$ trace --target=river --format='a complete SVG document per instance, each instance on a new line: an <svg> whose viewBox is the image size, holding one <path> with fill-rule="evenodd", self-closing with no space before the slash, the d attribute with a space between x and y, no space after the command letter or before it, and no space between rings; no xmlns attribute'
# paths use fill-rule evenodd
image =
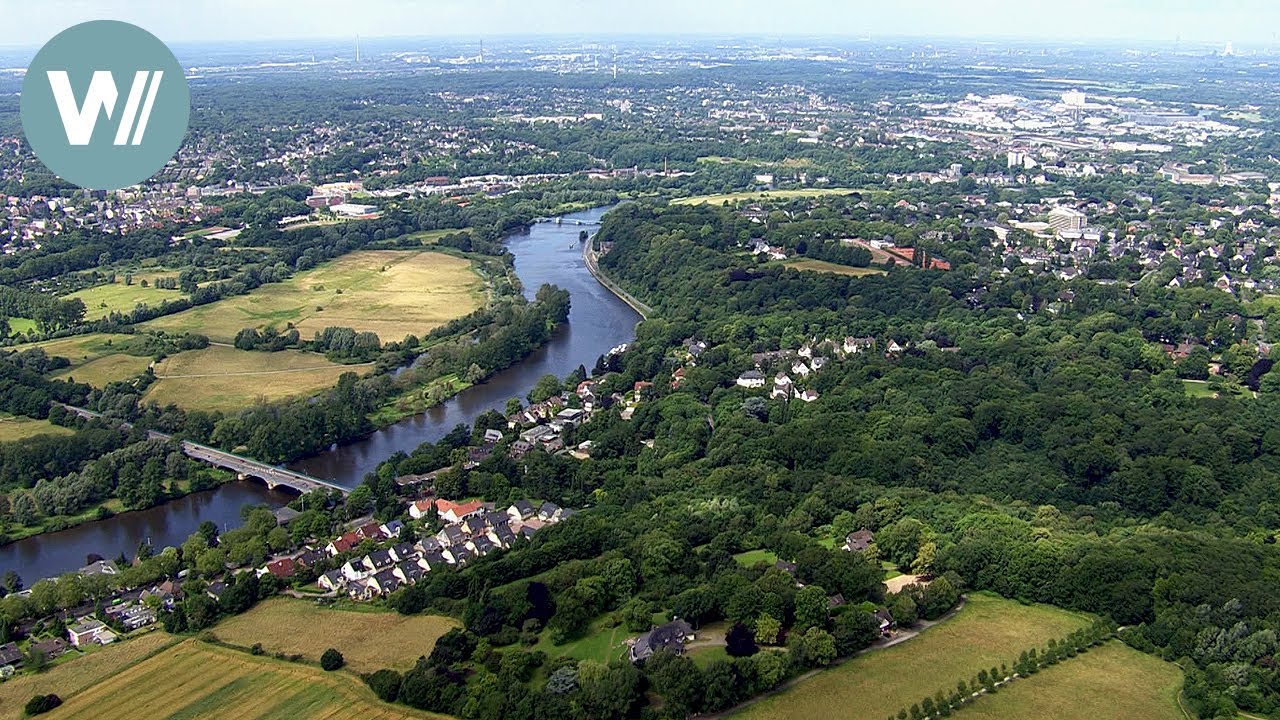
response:
<svg viewBox="0 0 1280 720"><path fill-rule="evenodd" d="M522 361L421 415L410 417L350 443L293 463L293 469L353 487L381 462L398 451L410 452L423 442L435 442L459 423L469 423L489 409L503 410L509 397L524 397L540 377L549 373L563 377L582 364L590 370L597 358L615 346L632 341L639 314L596 281L583 262L578 236L582 229L594 233L596 227L577 225L574 221L597 222L608 207L563 216L564 224L540 223L506 240L527 297L531 298L541 284L552 283L571 292L571 309L568 322L558 329L551 341ZM42 577L60 574L83 566L90 552L112 558L123 552L132 558L141 542L149 539L155 548L179 544L207 519L223 527L238 526L240 508L246 504L266 504L274 508L287 503L292 497L251 482L235 482L207 492L198 493L143 511L124 513L105 520L83 524L61 532L32 537L0 547L0 572L13 568L29 584Z"/></svg>

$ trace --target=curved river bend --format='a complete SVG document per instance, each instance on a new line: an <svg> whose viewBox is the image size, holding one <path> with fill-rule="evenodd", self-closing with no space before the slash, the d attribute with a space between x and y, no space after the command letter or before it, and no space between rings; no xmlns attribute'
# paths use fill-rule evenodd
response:
<svg viewBox="0 0 1280 720"><path fill-rule="evenodd" d="M509 397L523 398L541 376L551 374L563 377L582 364L591 369L597 358L613 347L632 341L639 314L597 282L583 263L579 231L595 229L576 222L596 223L609 208L604 207L563 216L564 224L541 223L506 240L515 258L515 267L529 299L543 283L552 283L571 292L571 309L568 322L557 331L551 341L520 362L419 416L411 417L347 444L293 463L293 469L353 487L378 464L398 451L410 452L424 442L435 442L459 423L469 423L489 409L502 411ZM113 559L121 553L134 557L140 543L149 542L156 548L180 544L206 519L222 528L239 526L241 507L248 504L284 505L291 496L252 482L235 482L143 511L125 513L106 520L87 523L59 532L33 537L0 547L0 572L13 568L29 585L37 579L81 568L91 552Z"/></svg>

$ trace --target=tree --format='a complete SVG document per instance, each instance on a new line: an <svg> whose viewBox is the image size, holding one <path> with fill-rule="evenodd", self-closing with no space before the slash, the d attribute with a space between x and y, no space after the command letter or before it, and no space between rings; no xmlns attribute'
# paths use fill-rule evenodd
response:
<svg viewBox="0 0 1280 720"><path fill-rule="evenodd" d="M328 648L322 654L320 660L320 664L323 670L328 671L334 671L341 668L345 663L343 655L337 650L333 648Z"/></svg>
<svg viewBox="0 0 1280 720"><path fill-rule="evenodd" d="M730 627L725 636L727 653L732 657L746 657L758 653L758 647L751 631L746 626L736 622Z"/></svg>
<svg viewBox="0 0 1280 720"><path fill-rule="evenodd" d="M777 639L781 629L781 623L766 613L761 615L756 619L755 626L755 639L757 643L764 645L771 645L777 642Z"/></svg>
<svg viewBox="0 0 1280 720"><path fill-rule="evenodd" d="M838 654L842 656L848 656L871 645L880 636L878 619L873 614L859 610L843 612L835 618L833 633Z"/></svg>
<svg viewBox="0 0 1280 720"><path fill-rule="evenodd" d="M813 627L825 629L828 621L827 595L825 590L817 585L808 585L796 592L795 601L795 630L803 631Z"/></svg>
<svg viewBox="0 0 1280 720"><path fill-rule="evenodd" d="M403 678L398 672L388 669L381 669L368 676L367 683L376 695L385 702L395 702L398 697Z"/></svg>
<svg viewBox="0 0 1280 720"><path fill-rule="evenodd" d="M837 655L833 636L826 631L816 627L811 627L802 634L792 634L789 644L792 656L797 665L807 667L822 667L828 665L836 659Z"/></svg>
<svg viewBox="0 0 1280 720"><path fill-rule="evenodd" d="M25 711L27 715L38 715L49 711L61 705L62 701L58 695L54 694L48 694L46 695L35 695L25 704Z"/></svg>

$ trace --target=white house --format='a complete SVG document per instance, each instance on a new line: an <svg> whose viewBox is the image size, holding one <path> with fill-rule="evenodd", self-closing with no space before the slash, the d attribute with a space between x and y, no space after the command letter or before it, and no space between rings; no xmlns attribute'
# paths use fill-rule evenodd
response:
<svg viewBox="0 0 1280 720"><path fill-rule="evenodd" d="M750 370L743 373L736 379L736 385L747 388L762 388L765 384L765 378L763 374L757 370Z"/></svg>
<svg viewBox="0 0 1280 720"><path fill-rule="evenodd" d="M104 645L114 641L117 637L115 633L106 626L102 621L91 618L85 618L80 622L68 628L68 634L71 645L80 648L95 643Z"/></svg>

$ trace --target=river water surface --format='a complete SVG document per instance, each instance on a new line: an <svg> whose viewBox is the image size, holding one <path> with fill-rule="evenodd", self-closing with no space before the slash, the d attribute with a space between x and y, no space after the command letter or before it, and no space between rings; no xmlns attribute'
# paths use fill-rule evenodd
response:
<svg viewBox="0 0 1280 720"><path fill-rule="evenodd" d="M564 216L562 224L541 223L506 240L515 258L515 267L530 300L543 283L555 284L571 293L569 321L558 330L551 341L517 364L420 415L408 418L353 442L295 462L294 469L353 488L382 461L398 451L410 452L422 443L436 441L459 423L469 423L489 409L502 411L509 397L524 397L540 377L549 373L563 377L582 364L590 370L598 357L618 345L632 341L639 314L597 282L584 265L578 237L583 229L594 234L595 226L575 223L596 223L608 208L598 208ZM14 568L29 586L36 579L60 574L84 566L90 553L113 559L121 553L134 557L140 543L148 541L156 548L179 544L207 519L222 528L239 526L242 505L264 504L277 508L292 499L288 494L270 491L255 482L234 482L139 512L124 513L102 521L91 522L60 532L33 537L0 547L0 572Z"/></svg>

